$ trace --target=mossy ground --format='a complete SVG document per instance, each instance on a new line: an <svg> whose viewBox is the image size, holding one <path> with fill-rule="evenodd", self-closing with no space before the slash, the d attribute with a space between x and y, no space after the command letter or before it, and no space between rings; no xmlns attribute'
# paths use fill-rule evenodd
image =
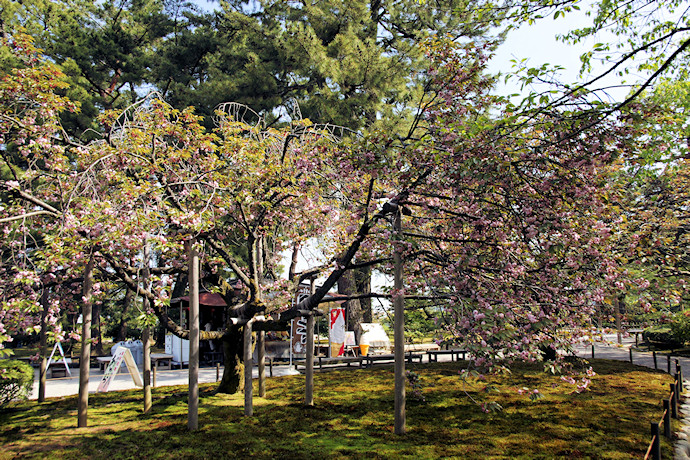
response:
<svg viewBox="0 0 690 460"><path fill-rule="evenodd" d="M304 376L293 376L268 379L267 398L255 398L254 417L243 417L243 395L214 394L214 385L202 385L198 432L187 431L186 386L155 388L153 410L144 416L140 390L90 395L89 428L76 429L76 397L55 398L41 404L34 401L18 403L0 413L0 458L195 458L422 458L642 458L649 441L649 422L659 420L662 410L661 398L666 397L671 379L667 374L621 362L598 360L592 362L596 373L589 390L578 395L558 377L545 373L539 365L518 365L510 375L490 376L464 384L458 375L462 362L411 366L421 377L425 402L412 400L408 392L406 436L393 434L393 369L387 368L325 373L315 375L315 407L302 406ZM469 397L497 401L505 410L486 414ZM544 398L534 401L516 391L522 387L539 388ZM662 456L671 458L671 444L664 439ZM498 391L484 393L486 386L494 386Z"/></svg>

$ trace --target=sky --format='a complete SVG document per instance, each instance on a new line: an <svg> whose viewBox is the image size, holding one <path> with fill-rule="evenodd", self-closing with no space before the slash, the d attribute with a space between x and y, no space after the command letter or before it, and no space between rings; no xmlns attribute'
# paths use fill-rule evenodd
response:
<svg viewBox="0 0 690 460"><path fill-rule="evenodd" d="M614 42L618 39L611 34L595 36L575 45L568 44L557 39L557 35L565 34L571 30L591 25L591 18L586 16L589 2L584 2L581 10L572 12L558 18L546 17L537 21L531 25L524 24L520 27L509 32L507 39L499 48L489 64L490 73L503 73L511 71L513 64L511 60L519 61L525 58L529 67L538 67L545 63L561 66L565 69L559 73L559 81L572 82L578 80L581 66L580 56L584 53L590 51L597 42ZM505 95L521 92L517 82L509 82L507 86L502 83L498 88L499 93ZM628 91L627 87L608 90L609 97L618 100L622 100ZM622 82L618 77L612 76L602 81L602 86L619 86ZM596 75L604 70L603 64L594 63L591 75Z"/></svg>

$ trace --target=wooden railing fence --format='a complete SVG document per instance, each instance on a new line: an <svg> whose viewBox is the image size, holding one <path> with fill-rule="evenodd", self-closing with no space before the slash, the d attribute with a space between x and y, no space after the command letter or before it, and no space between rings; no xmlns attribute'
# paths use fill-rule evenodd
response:
<svg viewBox="0 0 690 460"><path fill-rule="evenodd" d="M672 438L671 423L672 418L678 419L678 406L683 387L682 369L678 359L675 359L676 370L674 383L669 384L670 388L670 394L668 399L662 399L664 411L659 421L650 423L651 440L645 455L644 460L652 459L653 460L661 460L661 437L660 426L663 426L663 433L666 438L670 440ZM668 355L668 371L671 372L671 359ZM655 369L657 365L656 353L654 353L654 359ZM632 349L630 352L630 361L633 361Z"/></svg>

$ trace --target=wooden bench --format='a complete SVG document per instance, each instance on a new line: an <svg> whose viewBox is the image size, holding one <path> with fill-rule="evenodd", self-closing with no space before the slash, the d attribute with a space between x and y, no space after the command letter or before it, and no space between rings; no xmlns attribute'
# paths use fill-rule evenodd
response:
<svg viewBox="0 0 690 460"><path fill-rule="evenodd" d="M434 362L438 362L438 355L451 355L451 361L459 361L461 354L464 361L466 357L466 350L430 350L426 352L428 356L429 363Z"/></svg>
<svg viewBox="0 0 690 460"><path fill-rule="evenodd" d="M152 368L161 369L165 369L170 370L172 367L171 362L172 364L173 355L169 354L161 353L151 353L150 357L151 357Z"/></svg>
<svg viewBox="0 0 690 460"><path fill-rule="evenodd" d="M351 356L327 357L318 356L314 360L314 366L318 367L319 371L323 371L324 367L325 369L340 367L341 364L346 364L348 368L353 364L357 364L357 367L361 368L363 363L364 357L358 356L355 357ZM299 363L295 363L295 369L298 369L298 366L306 366L307 363L301 362Z"/></svg>
<svg viewBox="0 0 690 460"><path fill-rule="evenodd" d="M439 350L440 346L435 343L422 343L416 344L412 343L410 344L405 344L404 348L405 352L425 352L431 350Z"/></svg>
<svg viewBox="0 0 690 460"><path fill-rule="evenodd" d="M102 357L96 357L96 360L99 366L101 372L104 372L106 367L107 367L112 360L112 356L106 356Z"/></svg>
<svg viewBox="0 0 690 460"><path fill-rule="evenodd" d="M50 373L50 378L54 378L67 377L68 375L67 370L65 367L65 363L61 360L57 361L53 361L48 364L48 369ZM70 358L66 358L68 365L72 361Z"/></svg>
<svg viewBox="0 0 690 460"><path fill-rule="evenodd" d="M374 363L382 363L389 364L395 362L395 354L382 354L378 355L369 355L364 357L365 361L365 366L370 367L374 365ZM418 353L414 353L410 351L405 353L405 361L410 364L416 361L421 364L422 362L423 355Z"/></svg>
<svg viewBox="0 0 690 460"><path fill-rule="evenodd" d="M186 366L187 368L189 363L188 361L184 362L181 362L172 360L171 363L171 369L175 369L179 368L180 369L184 369Z"/></svg>

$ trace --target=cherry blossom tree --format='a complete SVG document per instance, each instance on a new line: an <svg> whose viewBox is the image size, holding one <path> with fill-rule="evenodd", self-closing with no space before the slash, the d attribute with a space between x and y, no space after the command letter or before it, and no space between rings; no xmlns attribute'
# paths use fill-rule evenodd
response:
<svg viewBox="0 0 690 460"><path fill-rule="evenodd" d="M671 308L675 309L687 299L687 197L685 192L688 179L687 143L688 135L687 127L688 83L681 79L664 79L654 90L646 93L624 112L628 120L629 138L634 140L634 148L626 155L621 155L612 166L614 191L609 208L612 218L618 219L615 248L622 265L639 280L616 295L630 313L645 313Z"/></svg>
<svg viewBox="0 0 690 460"><path fill-rule="evenodd" d="M403 255L407 286L394 292L366 294L434 303L451 340L463 340L478 366L491 367L507 359L541 359L544 352L566 349L587 325L596 305L603 300L607 286L622 281L615 261L609 256L611 225L605 218L606 166L623 148L624 119L592 123L588 102L575 98L559 110L517 113L489 93L493 83L484 73L487 46L435 40L426 47L433 80L409 134L402 139L381 131L352 136L336 127L315 125L295 112L285 114L282 128L266 127L259 115L239 104L223 104L216 112L216 130L208 132L191 109L175 110L154 95L124 111L103 112L104 138L87 146L73 145L62 134L55 114L71 106L46 86L31 101L41 115L8 127L7 143L24 163L5 155L6 166L16 173L6 180L1 221L9 250L4 257L3 310L35 325L41 289L50 280L56 280L51 302L63 309L82 294L69 291L93 264L93 291L83 299L97 301L114 279L149 300L150 310L169 331L185 339L190 333L168 316L166 308L186 270L185 243L193 240L203 264L203 283L222 294L229 306L223 331L201 331L201 340L222 339L226 363L220 391L234 392L241 387L242 327L259 314L268 318L254 328L285 328L289 320L315 308L346 272L363 267L392 270L392 251ZM279 276L277 255L317 237L322 241L324 258L317 266L284 279ZM294 307L290 303L299 281L318 272L326 277L321 287ZM150 246L154 261L147 284L142 282L144 246ZM227 282L235 278L242 287L239 297ZM40 76L57 86L58 76ZM38 67L49 66L29 52ZM392 228L397 217L402 220L402 230ZM27 100L28 89L22 88L21 100ZM42 103L43 92L53 105Z"/></svg>
<svg viewBox="0 0 690 460"><path fill-rule="evenodd" d="M42 268L43 261L37 251L46 244L42 224L56 219L58 214L49 197L47 202L30 194L30 189L43 187L44 177L36 172L36 165L51 168L66 159L67 148L64 143L54 142L63 135L57 116L64 111L76 111L77 107L56 93L65 87L57 67L39 59L30 37L19 35L12 40L3 43L3 51L8 50L13 69L0 80L0 138L4 186L2 192L2 224L4 240L0 270L3 286L0 302L0 343L11 340L10 333L31 331L37 327L40 310L47 310L46 322L54 326L50 330L59 338L64 335L58 320L59 305L49 299L42 306L40 285L50 285L55 289L65 289L58 281L65 272L48 273ZM73 308L73 302L68 302L64 307ZM21 183L30 184L28 188L21 187Z"/></svg>

